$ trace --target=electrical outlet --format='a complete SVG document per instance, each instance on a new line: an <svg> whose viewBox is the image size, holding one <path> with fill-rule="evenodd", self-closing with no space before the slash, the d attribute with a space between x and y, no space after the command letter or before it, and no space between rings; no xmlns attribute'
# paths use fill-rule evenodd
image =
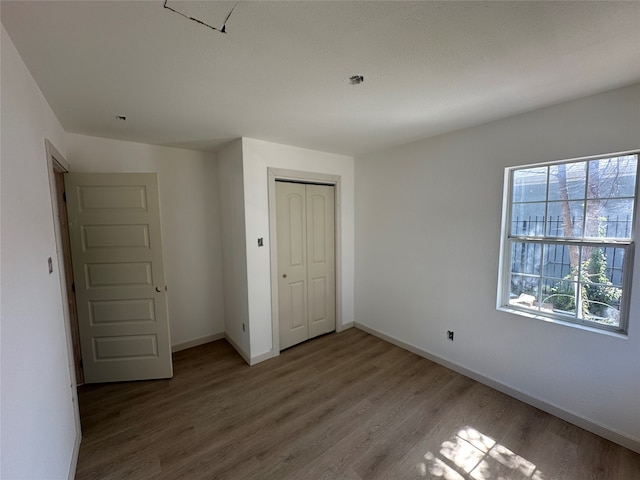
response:
<svg viewBox="0 0 640 480"><path fill-rule="evenodd" d="M454 331L447 331L447 338L452 341L454 340Z"/></svg>

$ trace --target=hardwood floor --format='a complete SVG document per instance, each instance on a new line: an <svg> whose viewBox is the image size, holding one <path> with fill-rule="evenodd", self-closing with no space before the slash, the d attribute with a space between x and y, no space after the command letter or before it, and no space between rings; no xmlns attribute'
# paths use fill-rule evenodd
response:
<svg viewBox="0 0 640 480"><path fill-rule="evenodd" d="M76 479L336 479L350 480L439 478L448 480L511 479L640 480L640 455L359 330L353 328L339 334L331 334L289 349L278 357L249 368L224 339L174 354L175 378L168 380L122 383L80 387L79 396L83 435Z"/></svg>

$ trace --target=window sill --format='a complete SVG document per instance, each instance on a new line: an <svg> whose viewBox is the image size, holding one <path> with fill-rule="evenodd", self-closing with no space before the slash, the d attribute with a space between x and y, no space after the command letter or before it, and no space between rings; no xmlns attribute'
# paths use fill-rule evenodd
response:
<svg viewBox="0 0 640 480"><path fill-rule="evenodd" d="M545 322L573 328L593 333L602 334L615 338L626 339L628 338L628 333L602 329L576 323L565 321L536 314L532 312L528 312L503 306L499 306L496 310L503 312L513 314L524 317L531 318Z"/></svg>

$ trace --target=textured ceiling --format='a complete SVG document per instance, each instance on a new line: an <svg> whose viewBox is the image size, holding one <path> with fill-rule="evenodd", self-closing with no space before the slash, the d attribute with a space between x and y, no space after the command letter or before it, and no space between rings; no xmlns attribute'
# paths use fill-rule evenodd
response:
<svg viewBox="0 0 640 480"><path fill-rule="evenodd" d="M640 81L640 2L325 2L239 2L227 22L225 35L164 9L163 0L147 1L1 2L1 21L65 130L71 132L147 143L210 150L234 137L245 136L331 152L355 155L462 128ZM169 0L168 5L220 28L235 2L200 2ZM366 78L360 86L349 85L348 77L360 73ZM115 119L118 114L128 117L125 122Z"/></svg>

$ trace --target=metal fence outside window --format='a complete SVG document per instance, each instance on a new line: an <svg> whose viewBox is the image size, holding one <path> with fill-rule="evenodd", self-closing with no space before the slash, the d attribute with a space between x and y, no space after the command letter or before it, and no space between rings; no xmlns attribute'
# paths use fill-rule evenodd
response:
<svg viewBox="0 0 640 480"><path fill-rule="evenodd" d="M544 232L546 227L548 236L564 237L564 222L562 216L550 217L546 219L542 216L530 216L526 218L515 218L512 222L512 230L513 235L532 236L539 236ZM567 276L571 271L570 255L568 246L551 244L546 246L542 263L542 267L546 277L553 277L561 279ZM613 285L622 285L623 256L621 250L610 247L602 249L607 261L606 276ZM632 226L630 216L609 218L601 222L603 237L622 238L629 238ZM511 272L526 272L526 262L535 257L534 249L540 247L530 243L520 242L513 245L512 265ZM582 224L583 219L579 217L572 217L572 225Z"/></svg>

